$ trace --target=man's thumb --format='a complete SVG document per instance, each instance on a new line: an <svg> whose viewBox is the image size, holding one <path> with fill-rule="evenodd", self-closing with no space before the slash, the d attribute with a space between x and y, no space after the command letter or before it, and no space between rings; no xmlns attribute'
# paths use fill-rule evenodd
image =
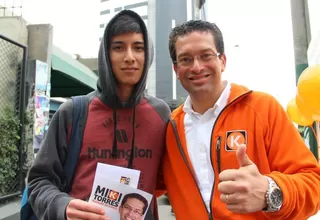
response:
<svg viewBox="0 0 320 220"><path fill-rule="evenodd" d="M246 146L239 146L236 153L237 159L240 167L247 166L253 164L253 163L249 158L246 153Z"/></svg>

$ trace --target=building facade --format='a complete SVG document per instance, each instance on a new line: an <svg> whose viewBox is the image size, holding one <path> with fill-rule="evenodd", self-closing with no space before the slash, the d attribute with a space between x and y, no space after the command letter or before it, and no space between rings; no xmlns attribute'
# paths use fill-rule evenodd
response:
<svg viewBox="0 0 320 220"><path fill-rule="evenodd" d="M106 25L114 15L121 11L121 10L128 9L132 10L139 14L143 19L147 26L148 14L148 0L100 0L100 25L99 23L100 36L99 41L101 41L101 37L103 36L103 32Z"/></svg>

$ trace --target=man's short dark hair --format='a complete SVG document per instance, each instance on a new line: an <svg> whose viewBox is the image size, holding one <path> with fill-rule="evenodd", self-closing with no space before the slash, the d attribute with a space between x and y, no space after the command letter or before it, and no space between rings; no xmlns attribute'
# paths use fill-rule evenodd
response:
<svg viewBox="0 0 320 220"><path fill-rule="evenodd" d="M221 54L224 54L224 43L222 33L221 31L216 24L201 20L191 20L189 21L184 23L176 26L177 27L173 28L169 36L169 48L170 56L173 62L176 62L176 50L175 45L178 38L179 37L184 36L192 32L198 31L199 32L210 32L213 36L215 45L218 51L217 52Z"/></svg>
<svg viewBox="0 0 320 220"><path fill-rule="evenodd" d="M129 15L121 15L112 23L109 30L110 36L111 39L114 35L115 36L127 33L142 33L142 30L140 25L138 21L133 17Z"/></svg>
<svg viewBox="0 0 320 220"><path fill-rule="evenodd" d="M121 203L121 206L125 205L127 201L127 200L131 198L136 199L140 201L144 204L143 213L144 215L148 206L148 202L146 198L141 195L137 193L129 193L131 194L126 194L123 199Z"/></svg>

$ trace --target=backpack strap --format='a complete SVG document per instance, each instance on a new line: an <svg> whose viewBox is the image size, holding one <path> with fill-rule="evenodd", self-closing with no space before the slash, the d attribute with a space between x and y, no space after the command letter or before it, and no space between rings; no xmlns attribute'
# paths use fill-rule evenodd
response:
<svg viewBox="0 0 320 220"><path fill-rule="evenodd" d="M73 105L73 113L71 135L69 145L67 151L67 156L65 162L63 166L65 178L65 183L61 190L69 194L71 188L74 174L77 164L82 144L82 140L88 112L88 106L89 102L87 96L78 96L72 97ZM38 220L34 213L30 204L28 201L28 183L24 190L21 202L20 217L21 220Z"/></svg>
<svg viewBox="0 0 320 220"><path fill-rule="evenodd" d="M73 111L72 124L71 135L69 144L67 152L67 156L66 160L64 164L64 173L66 178L64 192L69 193L71 189L73 179L80 153L82 145L82 140L87 117L88 109L88 98L85 96L72 96L73 106Z"/></svg>

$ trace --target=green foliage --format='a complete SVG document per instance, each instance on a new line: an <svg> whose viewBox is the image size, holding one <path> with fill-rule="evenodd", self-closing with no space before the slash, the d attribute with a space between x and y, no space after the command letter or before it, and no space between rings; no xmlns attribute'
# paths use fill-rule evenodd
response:
<svg viewBox="0 0 320 220"><path fill-rule="evenodd" d="M306 128L302 126L298 126L298 132L299 132L301 136L303 136L305 129Z"/></svg>
<svg viewBox="0 0 320 220"><path fill-rule="evenodd" d="M13 111L7 109L1 112L0 117L0 168L1 166L0 173L0 196L6 195L10 193L10 189L15 186L11 186L16 178L19 171L19 159L18 142L20 138L19 136L20 124L19 119L15 116Z"/></svg>

